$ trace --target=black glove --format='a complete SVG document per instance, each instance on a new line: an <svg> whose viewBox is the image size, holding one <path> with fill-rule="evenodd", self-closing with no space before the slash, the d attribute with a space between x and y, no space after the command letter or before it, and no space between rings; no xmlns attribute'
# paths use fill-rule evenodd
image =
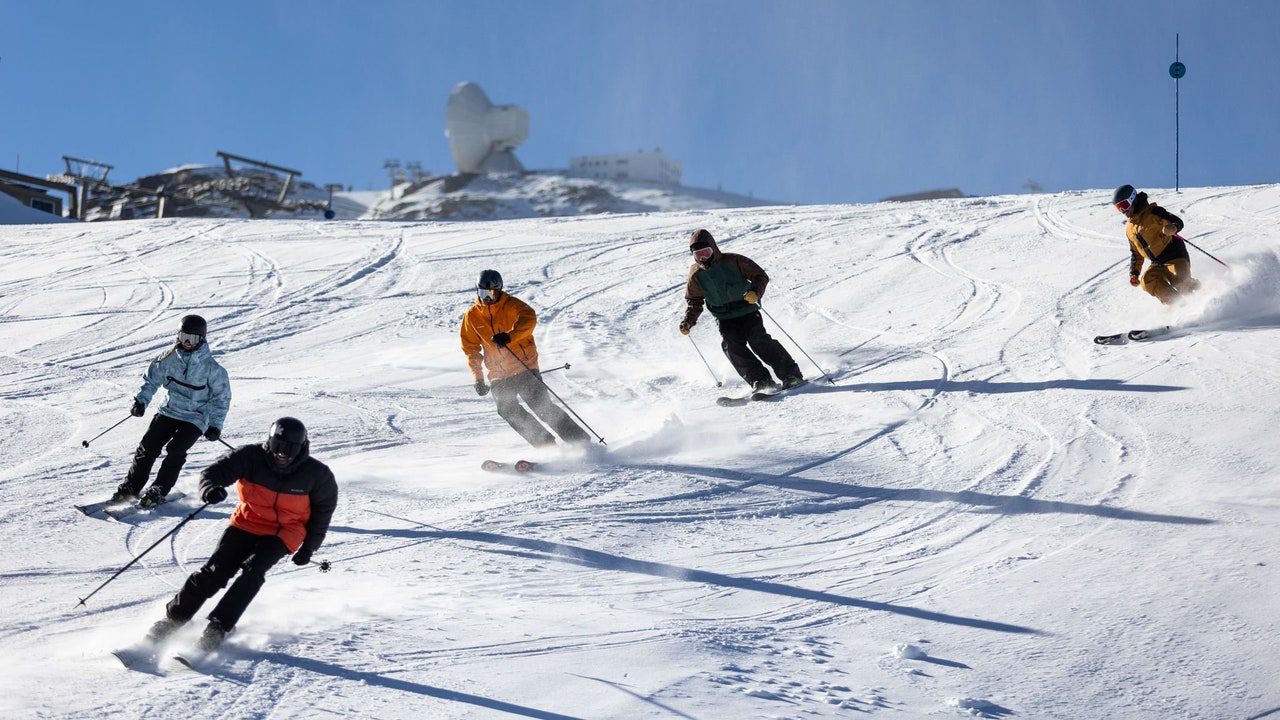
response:
<svg viewBox="0 0 1280 720"><path fill-rule="evenodd" d="M135 400L131 408L130 412L132 416L137 417L142 417L145 413L145 406L140 402Z"/></svg>
<svg viewBox="0 0 1280 720"><path fill-rule="evenodd" d="M679 331L684 335L689 335L691 329L694 324L687 321L682 321L679 326Z"/></svg>
<svg viewBox="0 0 1280 720"><path fill-rule="evenodd" d="M307 565L311 560L313 552L312 550L306 547L302 547L293 554L292 561L295 565L302 566Z"/></svg>
<svg viewBox="0 0 1280 720"><path fill-rule="evenodd" d="M475 380L474 387L477 395L484 396L488 394L490 389L483 379Z"/></svg>
<svg viewBox="0 0 1280 720"><path fill-rule="evenodd" d="M214 504L220 503L226 499L228 494L226 488L219 486L212 486L201 492L201 498L205 503Z"/></svg>
<svg viewBox="0 0 1280 720"><path fill-rule="evenodd" d="M219 428L210 425L204 433L204 438L209 441L216 441L220 438L221 432Z"/></svg>
<svg viewBox="0 0 1280 720"><path fill-rule="evenodd" d="M492 342L500 348L505 348L510 342L510 335L504 332L500 332L492 336Z"/></svg>

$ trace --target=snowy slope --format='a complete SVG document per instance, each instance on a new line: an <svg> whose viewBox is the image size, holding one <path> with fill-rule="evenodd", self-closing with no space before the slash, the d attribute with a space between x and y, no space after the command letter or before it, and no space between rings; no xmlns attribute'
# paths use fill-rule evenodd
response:
<svg viewBox="0 0 1280 720"><path fill-rule="evenodd" d="M1279 185L1152 193L1187 221L1187 235L1232 265L1228 273L1195 254L1204 289L1171 314L1127 284L1121 223L1104 191L840 207L763 208L467 223L170 220L0 228L0 608L0 716L133 718L802 717L1258 718L1280 710L1276 536L1280 526L1280 446L1274 436L1280 402ZM119 523L81 517L70 504L107 495L120 480L145 423L132 420L83 449L79 444L124 417L146 361L171 342L180 316L195 309L210 318L210 342L232 375L234 400L224 437L234 443L259 441L275 416L294 413L310 425L314 454L334 467L344 495L321 557L335 562L332 574L280 564L232 637L230 657L207 675L166 667L160 677L124 671L106 651L137 639L215 544L232 504L205 512L80 608L80 599L196 507L192 500ZM776 402L721 409L716 389L687 339L677 334L689 231L702 225L772 274L765 307L837 381ZM455 334L477 273L497 267L511 290L541 311L537 337L545 365L573 364L547 380L609 444L567 457L530 451L473 390ZM1099 348L1091 336L1172 320L1183 329L1158 342ZM480 472L484 458L547 460L549 472L516 476ZM722 379L729 373L709 317L692 334ZM186 491L223 446L199 442L178 485Z"/></svg>

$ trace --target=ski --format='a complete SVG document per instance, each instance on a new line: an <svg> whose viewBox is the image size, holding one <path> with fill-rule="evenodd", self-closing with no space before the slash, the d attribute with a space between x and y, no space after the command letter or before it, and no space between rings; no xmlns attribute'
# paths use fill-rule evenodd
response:
<svg viewBox="0 0 1280 720"><path fill-rule="evenodd" d="M208 654L195 650L178 654L174 654L171 659L188 669L199 672L200 666Z"/></svg>
<svg viewBox="0 0 1280 720"><path fill-rule="evenodd" d="M766 401L774 399L778 399L808 385L807 380L791 388L783 388L779 387L772 390L755 392L745 397L723 397L717 398L717 404L724 407L730 407L741 406L753 402Z"/></svg>
<svg viewBox="0 0 1280 720"><path fill-rule="evenodd" d="M119 501L109 500L79 505L73 505L73 508L87 516L92 516L99 513L102 513L108 509L117 506L123 506L135 502L135 499L128 499Z"/></svg>
<svg viewBox="0 0 1280 720"><path fill-rule="evenodd" d="M492 460L484 460L481 465L481 469L488 472L506 471L508 472L525 473L534 471L538 469L538 463L525 460L518 460L513 463L508 463Z"/></svg>
<svg viewBox="0 0 1280 720"><path fill-rule="evenodd" d="M106 508L104 513L112 519L119 520L139 512L147 512L163 506L182 498L186 495L181 491L172 491L167 496L163 502L150 508L144 508L135 502Z"/></svg>
<svg viewBox="0 0 1280 720"><path fill-rule="evenodd" d="M111 653L126 669L155 675L159 675L158 658L155 644L144 642L132 646L110 650Z"/></svg>
<svg viewBox="0 0 1280 720"><path fill-rule="evenodd" d="M1094 338L1095 343L1101 345L1116 345L1125 344L1126 340L1138 342L1147 340L1167 334L1172 331L1172 326L1162 326L1156 328L1131 330L1125 333L1120 333L1109 335L1099 335Z"/></svg>
<svg viewBox="0 0 1280 720"><path fill-rule="evenodd" d="M1130 341L1144 341L1167 334L1172 330L1171 326L1163 326L1152 329L1144 329L1130 330L1126 335Z"/></svg>

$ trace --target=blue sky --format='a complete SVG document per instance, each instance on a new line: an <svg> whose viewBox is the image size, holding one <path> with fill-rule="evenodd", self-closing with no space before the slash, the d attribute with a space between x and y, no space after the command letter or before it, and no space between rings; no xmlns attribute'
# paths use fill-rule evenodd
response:
<svg viewBox="0 0 1280 720"><path fill-rule="evenodd" d="M114 163L113 180L123 181L185 163L212 162L220 149L300 169L313 183L340 182L362 189L385 187L384 159L417 160L436 173L454 171L442 127L450 88L462 80L478 81L495 103L516 103L531 112L530 139L516 152L529 168L567 168L569 156L659 147L683 163L685 183L797 203L863 202L924 189L958 187L968 194L1021 193L1029 180L1049 191L1117 186L1170 187L1174 184L1174 82L1167 74L1178 32L1188 73L1181 83L1181 185L1187 186L1280 182L1280 2L855 1L459 2L392 1L40 2L0 1L0 167L38 174L60 171L63 153Z"/></svg>

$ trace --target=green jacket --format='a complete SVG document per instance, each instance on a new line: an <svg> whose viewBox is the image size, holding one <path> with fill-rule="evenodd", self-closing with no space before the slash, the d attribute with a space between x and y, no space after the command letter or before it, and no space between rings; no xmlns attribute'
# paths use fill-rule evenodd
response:
<svg viewBox="0 0 1280 720"><path fill-rule="evenodd" d="M704 236L713 248L713 257L704 265L695 262L690 269L685 294L687 305L684 321L689 325L693 325L702 312L705 305L717 320L724 320L746 316L759 311L759 306L745 301L743 297L748 290L754 290L761 298L770 279L762 268L749 258L738 254L721 252L711 235L707 232Z"/></svg>

